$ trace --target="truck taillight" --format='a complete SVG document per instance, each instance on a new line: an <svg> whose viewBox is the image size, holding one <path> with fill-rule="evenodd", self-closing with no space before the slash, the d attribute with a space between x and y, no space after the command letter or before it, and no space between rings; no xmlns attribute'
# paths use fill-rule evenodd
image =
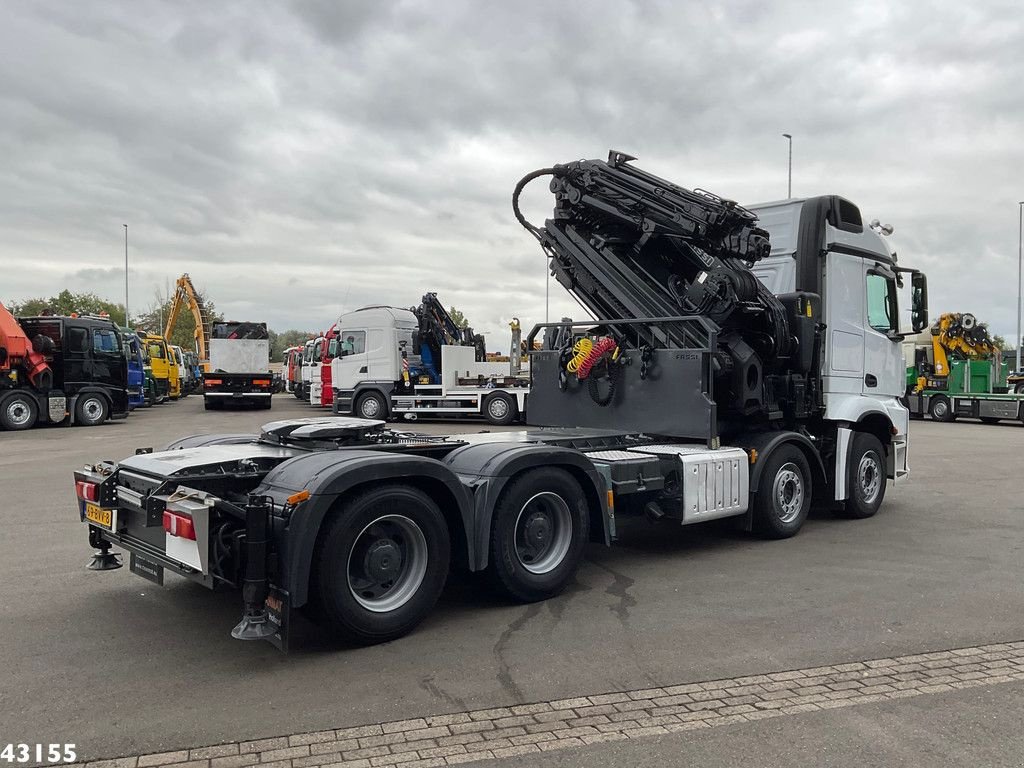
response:
<svg viewBox="0 0 1024 768"><path fill-rule="evenodd" d="M195 527L192 518L186 515L168 510L163 511L163 529L170 535L195 541L196 537Z"/></svg>
<svg viewBox="0 0 1024 768"><path fill-rule="evenodd" d="M270 386L271 382L269 379L253 379L253 384L257 386Z"/></svg>
<svg viewBox="0 0 1024 768"><path fill-rule="evenodd" d="M93 502L98 502L98 485L84 481L76 481L75 484L77 497L81 500Z"/></svg>
<svg viewBox="0 0 1024 768"><path fill-rule="evenodd" d="M222 380L220 379L208 378L204 380L204 385L222 385Z"/></svg>

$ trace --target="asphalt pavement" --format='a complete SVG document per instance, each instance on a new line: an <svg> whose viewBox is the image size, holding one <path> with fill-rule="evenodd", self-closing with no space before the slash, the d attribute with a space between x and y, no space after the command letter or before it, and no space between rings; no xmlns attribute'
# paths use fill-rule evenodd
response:
<svg viewBox="0 0 1024 768"><path fill-rule="evenodd" d="M272 412L204 412L198 397L134 413L128 420L94 428L43 428L24 433L0 433L0 584L0 742L75 742L80 756L90 759L655 686L660 686L1023 639L1024 611L1019 463L1024 426L913 422L910 481L890 489L881 513L865 522L814 517L796 539L762 542L720 524L683 528L639 522L621 530L621 541L610 549L593 545L572 589L557 599L530 606L513 605L493 596L481 577L453 576L435 613L413 635L379 647L351 648L321 637L299 619L287 657L266 644L235 642L229 633L241 614L236 592L210 592L170 574L162 590L123 569L103 574L84 570L91 552L75 506L71 470L89 460L118 458L187 434L247 431L268 420L317 413L287 395L278 395ZM929 748L948 761L974 755L976 764L1019 764L1021 752L1020 684L1007 685L807 715L653 739L560 752L522 765L731 764L755 754L757 764L931 765ZM487 429L482 423L430 424L420 421L414 428L435 433Z"/></svg>

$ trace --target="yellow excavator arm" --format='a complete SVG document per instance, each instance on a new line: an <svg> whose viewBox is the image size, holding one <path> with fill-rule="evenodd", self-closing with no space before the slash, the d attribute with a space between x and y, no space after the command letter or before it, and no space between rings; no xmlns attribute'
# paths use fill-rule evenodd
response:
<svg viewBox="0 0 1024 768"><path fill-rule="evenodd" d="M191 310L195 323L195 343L202 370L209 371L208 339L211 332L211 321L187 273L185 273L177 281L174 295L164 330L164 338L169 340L181 310L186 306Z"/></svg>

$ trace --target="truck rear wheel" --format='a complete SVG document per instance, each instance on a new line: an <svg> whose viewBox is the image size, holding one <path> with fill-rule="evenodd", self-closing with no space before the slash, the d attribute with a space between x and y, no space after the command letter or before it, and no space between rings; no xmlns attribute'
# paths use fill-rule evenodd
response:
<svg viewBox="0 0 1024 768"><path fill-rule="evenodd" d="M373 489L354 498L327 520L319 537L314 560L310 593L313 618L343 637L361 644L374 644L395 639L410 632L434 606L443 588L449 568L450 540L446 522L436 503L422 491L408 486L394 485Z"/></svg>
<svg viewBox="0 0 1024 768"><path fill-rule="evenodd" d="M493 425L503 426L511 424L515 420L517 413L516 403L511 397L504 393L498 392L487 397L484 404L484 413L487 421Z"/></svg>
<svg viewBox="0 0 1024 768"><path fill-rule="evenodd" d="M204 397L204 409L208 411L215 410L221 410L223 406L223 402L219 399L215 398Z"/></svg>
<svg viewBox="0 0 1024 768"><path fill-rule="evenodd" d="M0 407L0 426L7 430L16 431L29 429L35 425L38 417L38 407L33 397L23 393L17 393L5 399Z"/></svg>
<svg viewBox="0 0 1024 768"><path fill-rule="evenodd" d="M504 491L495 509L491 525L489 572L496 586L512 598L524 602L534 602L552 597L562 592L575 575L589 536L589 517L583 492L578 482L565 470L547 467L530 470L512 481Z"/></svg>
<svg viewBox="0 0 1024 768"><path fill-rule="evenodd" d="M388 413L387 403L383 395L375 391L369 391L360 395L356 402L355 413L359 418L378 420L386 420Z"/></svg>
<svg viewBox="0 0 1024 768"><path fill-rule="evenodd" d="M104 423L107 419L109 408L106 400L101 394L89 393L79 397L75 407L75 423L82 426L94 426Z"/></svg>
<svg viewBox="0 0 1024 768"><path fill-rule="evenodd" d="M874 435L867 433L854 433L847 473L847 479L849 496L839 516L855 519L862 519L872 517L882 504L886 489L885 453L881 441Z"/></svg>
<svg viewBox="0 0 1024 768"><path fill-rule="evenodd" d="M936 396L931 399L929 410L931 417L935 420L942 422L955 422L956 416L952 409L949 399L944 396Z"/></svg>
<svg viewBox="0 0 1024 768"><path fill-rule="evenodd" d="M788 538L799 532L807 517L810 508L812 491L810 469L806 458L800 449L790 443L777 448L769 457L758 482L757 491L752 500L752 521L754 530L761 536L777 539Z"/></svg>

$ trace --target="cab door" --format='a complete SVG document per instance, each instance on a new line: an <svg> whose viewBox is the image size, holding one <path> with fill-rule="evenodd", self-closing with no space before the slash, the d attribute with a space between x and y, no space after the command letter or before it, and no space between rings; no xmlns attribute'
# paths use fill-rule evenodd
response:
<svg viewBox="0 0 1024 768"><path fill-rule="evenodd" d="M865 289L864 372L862 392L867 395L901 397L906 391L906 372L899 334L899 317L896 280L895 275L883 266L865 262Z"/></svg>

